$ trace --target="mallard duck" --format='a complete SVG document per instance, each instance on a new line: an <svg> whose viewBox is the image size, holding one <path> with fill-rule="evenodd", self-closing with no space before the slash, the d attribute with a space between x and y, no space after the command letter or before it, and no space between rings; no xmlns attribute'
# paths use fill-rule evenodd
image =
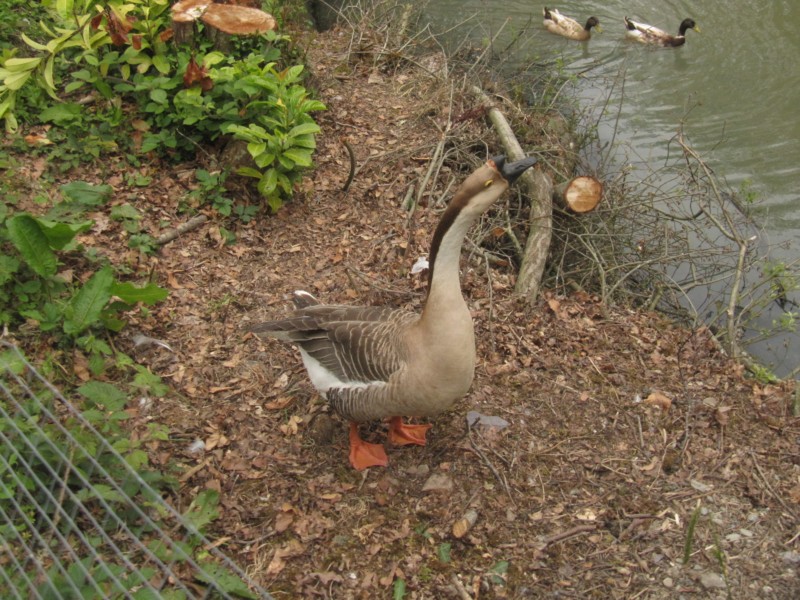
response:
<svg viewBox="0 0 800 600"><path fill-rule="evenodd" d="M563 15L556 9L550 9L544 6L543 11L544 20L543 24L549 32L574 40L583 41L590 39L591 35L591 29L594 27L598 32L602 32L599 20L593 16L589 17L584 26L572 18Z"/></svg>
<svg viewBox="0 0 800 600"><path fill-rule="evenodd" d="M681 22L678 35L672 35L658 28L631 20L626 16L624 19L627 29L627 36L640 42L648 44L659 45L667 47L675 47L683 45L686 40L685 34L688 29L692 29L699 33L700 29L692 18L686 18Z"/></svg>
<svg viewBox="0 0 800 600"><path fill-rule="evenodd" d="M297 345L312 385L328 400L333 411L350 421L350 462L357 469L388 465L388 459L383 446L362 441L357 423L389 418L389 440L396 445L424 445L429 424L405 424L400 416L427 417L440 414L468 392L473 379L476 357L473 322L467 305L462 295L459 276L459 264L462 245L468 229L536 159L528 158L508 163L502 155L489 160L464 181L442 215L431 241L428 294L421 314L383 307L357 307L322 304L308 292L294 293L295 311L286 318L255 325L249 329L258 336L277 338Z"/></svg>

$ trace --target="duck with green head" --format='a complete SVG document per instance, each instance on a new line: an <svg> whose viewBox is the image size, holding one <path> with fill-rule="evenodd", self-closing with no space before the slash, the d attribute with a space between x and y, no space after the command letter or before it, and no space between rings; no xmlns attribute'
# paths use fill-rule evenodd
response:
<svg viewBox="0 0 800 600"><path fill-rule="evenodd" d="M686 41L686 33L690 28L700 34L700 29L692 18L686 18L680 23L678 35L672 35L656 27L634 21L626 16L624 19L627 30L627 37L645 44L658 45L666 47L675 47L682 46Z"/></svg>

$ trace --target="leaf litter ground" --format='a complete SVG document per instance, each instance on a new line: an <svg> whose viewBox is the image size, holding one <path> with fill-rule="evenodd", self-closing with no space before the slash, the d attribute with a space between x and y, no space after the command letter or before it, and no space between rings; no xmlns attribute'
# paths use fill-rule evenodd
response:
<svg viewBox="0 0 800 600"><path fill-rule="evenodd" d="M401 207L408 187L423 178L448 116L415 71L382 71L348 61L347 35L339 31L318 36L310 52L314 82L329 110L319 116L322 128L315 170L296 199L274 216L236 225L237 244L225 245L215 220L169 244L150 260L126 249L121 227L98 212L105 252L135 270L151 270L172 293L138 329L172 347L127 348L168 382L173 390L165 399L131 409L141 423L151 419L169 424L172 439L148 446L156 465L177 460L184 469L179 504L208 488L221 491L220 517L212 526L221 546L278 598L389 598L404 585L406 598L745 598L797 598L800 524L800 421L792 414L793 384L761 385L746 378L741 367L722 355L706 330L689 331L656 314L603 306L590 294L546 292L534 308L512 297L514 271L465 256L462 287L476 321L478 368L470 394L433 422L427 447L389 448L390 467L358 473L347 465L347 424L330 413L307 380L296 351L277 342L263 342L246 333L246 325L286 313L290 291L304 288L329 303L385 304L419 310L424 298L424 281L409 268L425 252L440 209L434 200L467 172L443 167L412 217ZM142 224L155 234L186 219L177 210L192 182L191 171L172 168L140 172L153 180L148 188L127 188L123 175L110 176L121 202L131 202L146 215ZM350 168L344 139L353 147L360 167L347 194L341 192ZM477 140L493 141L493 134L475 119L464 124ZM384 425L362 428L367 437L384 440ZM470 410L488 418L488 424L467 425ZM458 110L475 109L465 98Z"/></svg>

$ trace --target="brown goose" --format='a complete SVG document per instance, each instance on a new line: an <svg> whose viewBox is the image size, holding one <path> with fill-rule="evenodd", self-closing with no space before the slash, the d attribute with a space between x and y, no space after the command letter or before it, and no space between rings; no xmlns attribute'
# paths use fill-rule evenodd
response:
<svg viewBox="0 0 800 600"><path fill-rule="evenodd" d="M311 294L301 291L294 293L295 311L287 318L255 325L250 330L260 336L277 338L297 345L312 384L330 403L333 410L350 421L350 462L357 469L388 465L383 445L367 443L360 438L357 423L389 418L389 440L396 445L425 444L425 435L430 425L404 424L401 416L428 417L441 413L467 393L473 380L475 360L474 330L470 313L461 293L459 274L460 251L468 229L536 159L530 157L509 164L502 155L489 160L469 176L455 194L436 228L431 245L428 295L421 315L385 307L356 307L320 304Z"/></svg>

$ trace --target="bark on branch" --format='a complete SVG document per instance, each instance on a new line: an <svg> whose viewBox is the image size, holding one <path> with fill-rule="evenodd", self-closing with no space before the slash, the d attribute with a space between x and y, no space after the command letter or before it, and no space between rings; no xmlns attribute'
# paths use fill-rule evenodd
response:
<svg viewBox="0 0 800 600"><path fill-rule="evenodd" d="M156 246L160 247L174 240L181 235L198 227L207 221L207 216L202 214L195 217L173 229L169 230L157 238L155 241Z"/></svg>
<svg viewBox="0 0 800 600"><path fill-rule="evenodd" d="M531 199L531 207L529 223L529 232L515 289L516 293L521 295L531 304L535 303L538 295L552 235L552 204L553 186L549 176L535 169L530 169L521 176L520 180ZM489 108L488 114L509 160L519 160L526 155L522 149L507 120L489 97L479 87L473 87L472 92Z"/></svg>

